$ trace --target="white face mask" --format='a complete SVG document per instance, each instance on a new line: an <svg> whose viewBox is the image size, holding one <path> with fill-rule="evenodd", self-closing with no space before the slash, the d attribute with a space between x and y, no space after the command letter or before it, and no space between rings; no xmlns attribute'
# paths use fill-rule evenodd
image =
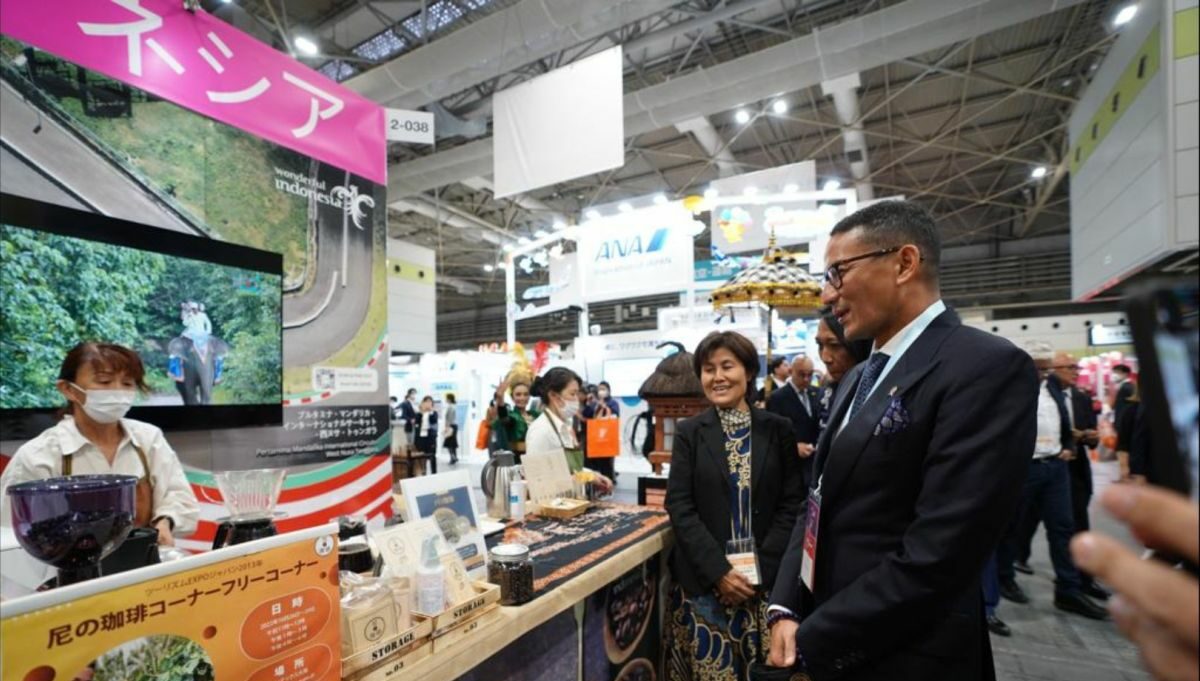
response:
<svg viewBox="0 0 1200 681"><path fill-rule="evenodd" d="M572 401L568 400L562 404L561 410L564 421L570 421L576 416L579 411L579 404L577 400Z"/></svg>
<svg viewBox="0 0 1200 681"><path fill-rule="evenodd" d="M86 390L73 383L68 383L85 395L85 402L81 405L85 413L96 422L108 424L117 422L127 414L135 399L135 391L129 390L102 390L98 389Z"/></svg>

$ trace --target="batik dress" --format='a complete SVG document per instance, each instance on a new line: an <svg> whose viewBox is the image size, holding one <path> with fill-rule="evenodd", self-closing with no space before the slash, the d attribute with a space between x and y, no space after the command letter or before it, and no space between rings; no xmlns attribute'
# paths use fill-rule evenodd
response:
<svg viewBox="0 0 1200 681"><path fill-rule="evenodd" d="M766 626L767 596L761 590L739 606L723 606L714 593L690 597L676 584L670 593L666 640L668 647L666 677L668 681L747 681L750 662L767 658L769 642ZM752 539L751 514L751 414L734 409L717 409L723 432L729 475L731 537L735 539Z"/></svg>

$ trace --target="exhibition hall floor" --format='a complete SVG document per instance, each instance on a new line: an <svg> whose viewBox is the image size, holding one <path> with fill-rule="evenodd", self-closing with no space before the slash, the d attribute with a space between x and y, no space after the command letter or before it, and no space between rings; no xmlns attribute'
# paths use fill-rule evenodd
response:
<svg viewBox="0 0 1200 681"><path fill-rule="evenodd" d="M1053 605L1053 571L1043 530L1039 528L1030 562L1035 572L1034 576L1018 575L1018 581L1033 600L1029 605L1019 605L1002 600L997 615L1013 629L1013 637L991 637L998 681L1150 681L1151 677L1142 670L1135 647L1123 638L1111 622L1098 622L1058 611ZM619 476L614 500L623 503L636 504L638 474L642 474L644 461L618 460ZM1134 545L1128 533L1093 506L1092 521L1095 528ZM1093 463L1094 484L1098 493L1115 479L1117 471L1115 462ZM466 467L473 481L479 481L480 463L461 463L452 467L443 453L439 462L439 472ZM481 491L477 489L481 506L485 503Z"/></svg>

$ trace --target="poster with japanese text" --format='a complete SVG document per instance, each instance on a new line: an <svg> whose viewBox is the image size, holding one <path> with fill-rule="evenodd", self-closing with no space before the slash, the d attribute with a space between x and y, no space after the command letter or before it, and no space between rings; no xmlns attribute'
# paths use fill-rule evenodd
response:
<svg viewBox="0 0 1200 681"><path fill-rule="evenodd" d="M78 679L105 681L170 678L197 681L232 679L252 681L332 681L340 678L340 616L337 580L336 526L329 525L263 540L70 587L5 602L0 607L0 681L67 681Z"/></svg>
<svg viewBox="0 0 1200 681"><path fill-rule="evenodd" d="M3 3L4 35L0 37L0 117L5 147L14 157L5 169L6 192L46 186L49 196L29 191L29 196L106 213L160 228L282 253L284 263L282 357L261 370L282 378L283 426L167 434L203 507L197 533L179 540L182 547L197 552L211 545L216 519L226 515L211 472L260 468L288 468L277 524L284 531L315 525L342 514L387 515L391 505L390 416L387 405L386 190L381 168L387 162L382 109L202 11L190 13L168 0L62 2L49 17L35 0L10 0ZM181 303L204 305L213 335L246 357L264 358L255 344L267 342L247 332L219 294L202 292L171 305L176 314ZM79 339L65 332L37 354L46 366L20 363L22 386L44 377L50 391L60 358ZM146 316L136 312L106 320L104 339L134 347L146 343L132 322L125 327L113 320ZM147 366L150 386L170 381L167 366ZM213 393L255 385L229 376ZM20 442L2 442L0 452L11 455ZM166 305L158 301L123 301L125 305Z"/></svg>

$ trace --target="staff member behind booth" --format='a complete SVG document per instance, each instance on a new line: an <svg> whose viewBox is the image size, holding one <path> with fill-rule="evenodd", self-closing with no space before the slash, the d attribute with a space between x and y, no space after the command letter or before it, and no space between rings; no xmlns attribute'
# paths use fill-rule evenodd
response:
<svg viewBox="0 0 1200 681"><path fill-rule="evenodd" d="M529 426L526 442L526 452L530 454L541 454L547 452L565 457L572 473L584 470L584 456L577 439L573 425L574 418L578 412L580 403L579 396L581 380L573 371L564 367L555 367L534 381L533 391L538 396L545 408L541 415ZM598 474L598 487L602 493L612 492L612 481L602 474Z"/></svg>
<svg viewBox="0 0 1200 681"><path fill-rule="evenodd" d="M665 503L676 541L669 565L676 585L671 591L667 631L670 654L666 678L746 680L749 663L767 656L766 603L806 494L792 424L783 417L749 406L748 396L758 371L758 355L753 343L735 332L713 332L701 341L694 354L694 369L713 408L677 424Z"/></svg>
<svg viewBox="0 0 1200 681"><path fill-rule="evenodd" d="M519 464L521 455L526 451L526 434L529 427L540 414L537 410L528 408L531 395L530 384L523 379L516 379L511 382L507 379L498 386L495 395L495 403L492 430L500 435L502 440L499 447L513 451ZM505 393L510 394L514 406L510 408L505 404Z"/></svg>
<svg viewBox="0 0 1200 681"><path fill-rule="evenodd" d="M0 479L0 524L11 526L11 508L3 492L12 484L51 477L90 474L124 474L138 477L135 526L156 528L160 545L174 545L174 534L187 535L195 530L200 507L185 477L182 466L159 428L144 422L124 418L139 391L145 394L144 366L136 353L124 347L110 343L84 342L71 349L64 359L56 385L68 403L59 422L18 449Z"/></svg>

